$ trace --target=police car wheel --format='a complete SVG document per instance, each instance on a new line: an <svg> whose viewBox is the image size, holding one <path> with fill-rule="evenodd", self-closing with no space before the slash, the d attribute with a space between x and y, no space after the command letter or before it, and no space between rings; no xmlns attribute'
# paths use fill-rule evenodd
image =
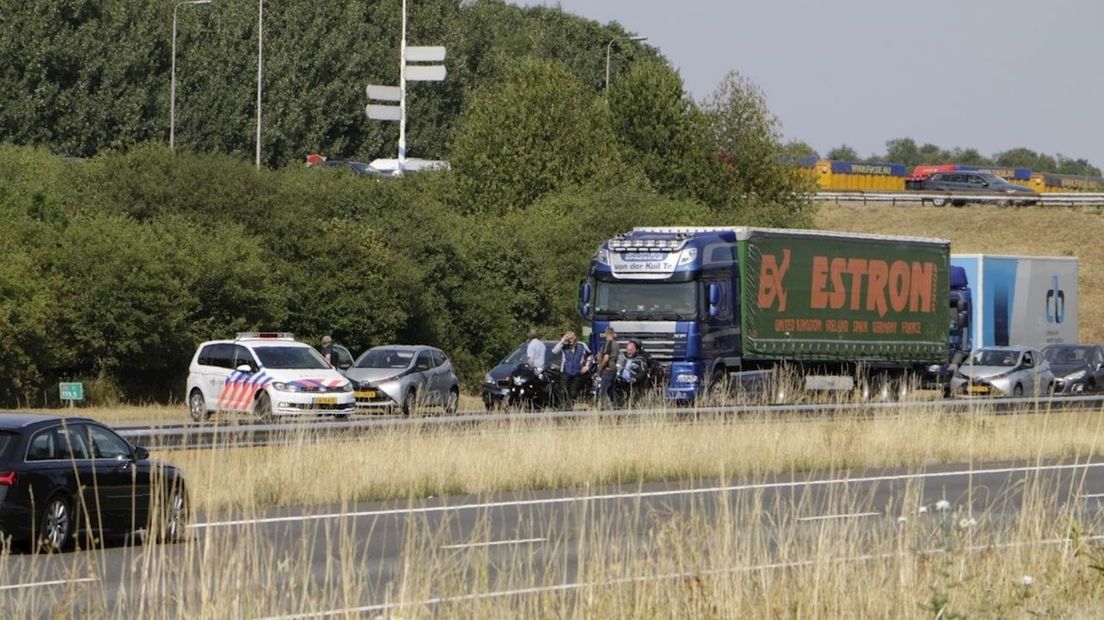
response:
<svg viewBox="0 0 1104 620"><path fill-rule="evenodd" d="M267 421L273 419L271 400L266 392L261 392L256 399L254 407L254 415L261 420Z"/></svg>
<svg viewBox="0 0 1104 620"><path fill-rule="evenodd" d="M194 388L189 397L189 413L194 422L199 422L207 418L209 414L206 408L205 400L200 390Z"/></svg>

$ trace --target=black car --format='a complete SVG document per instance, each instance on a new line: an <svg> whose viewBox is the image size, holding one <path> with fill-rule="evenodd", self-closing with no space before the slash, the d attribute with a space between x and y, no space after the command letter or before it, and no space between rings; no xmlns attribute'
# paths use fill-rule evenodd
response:
<svg viewBox="0 0 1104 620"><path fill-rule="evenodd" d="M150 460L147 449L133 446L106 426L87 418L34 415L0 415L0 535L12 543L59 552L74 543L109 537L126 537L141 529L169 541L183 539L188 517L188 500L183 473L173 466Z"/></svg>
<svg viewBox="0 0 1104 620"><path fill-rule="evenodd" d="M1055 378L1054 387L1055 393L1074 394L1097 392L1104 388L1104 347L1097 345L1073 344L1059 344L1046 347L1042 353L1049 363Z"/></svg>
<svg viewBox="0 0 1104 620"><path fill-rule="evenodd" d="M920 183L920 190L935 192L947 192L953 194L994 194L1005 197L983 202L995 202L1001 206L1010 204L1027 205L1036 204L1039 199L1039 194L1027 187L1014 184L994 174L980 172L955 171L951 172L936 172ZM930 200L935 207L943 206L950 202L955 206L964 206L968 200L937 197Z"/></svg>
<svg viewBox="0 0 1104 620"><path fill-rule="evenodd" d="M497 406L502 406L509 395L511 382L511 375L521 363L526 362L528 341L520 345L485 375L483 385L482 400L487 409L491 410ZM546 367L559 367L562 362L562 354L552 354L552 349L558 341L545 340L544 343L546 347Z"/></svg>

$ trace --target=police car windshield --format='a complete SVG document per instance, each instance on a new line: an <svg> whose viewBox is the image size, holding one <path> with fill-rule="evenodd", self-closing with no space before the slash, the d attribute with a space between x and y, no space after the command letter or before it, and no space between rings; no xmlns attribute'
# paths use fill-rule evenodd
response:
<svg viewBox="0 0 1104 620"><path fill-rule="evenodd" d="M371 349L363 354L353 367L358 368L379 368L402 369L409 367L414 356L414 351L402 351L394 349Z"/></svg>
<svg viewBox="0 0 1104 620"><path fill-rule="evenodd" d="M257 346L254 350L262 365L269 369L325 369L330 367L320 355L314 349L307 346Z"/></svg>
<svg viewBox="0 0 1104 620"><path fill-rule="evenodd" d="M976 352L971 361L973 365L982 366L1013 367L1018 363L1020 355L1017 351L1005 350L985 350L983 349Z"/></svg>
<svg viewBox="0 0 1104 620"><path fill-rule="evenodd" d="M648 283L612 282L597 282L594 311L596 316L631 318L650 320L687 320L697 317L699 285L696 281L671 283L660 282Z"/></svg>

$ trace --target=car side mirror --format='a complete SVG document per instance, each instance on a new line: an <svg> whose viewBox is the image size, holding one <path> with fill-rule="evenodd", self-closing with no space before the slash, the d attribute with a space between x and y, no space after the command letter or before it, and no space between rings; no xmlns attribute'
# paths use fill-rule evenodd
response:
<svg viewBox="0 0 1104 620"><path fill-rule="evenodd" d="M248 364L242 364L237 366L235 370L242 373L252 373L253 371L252 367Z"/></svg>
<svg viewBox="0 0 1104 620"><path fill-rule="evenodd" d="M149 459L150 455L149 451L145 448L140 446L135 446L133 450L133 456L135 461L143 461Z"/></svg>

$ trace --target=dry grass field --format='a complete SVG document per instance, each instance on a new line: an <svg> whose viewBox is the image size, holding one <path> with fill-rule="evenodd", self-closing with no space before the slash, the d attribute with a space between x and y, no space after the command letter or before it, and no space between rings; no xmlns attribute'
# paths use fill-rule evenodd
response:
<svg viewBox="0 0 1104 620"><path fill-rule="evenodd" d="M816 221L817 228L833 230L885 234L929 236L947 239L952 242L952 252L1052 256L1076 256L1080 258L1079 306L1081 339L1086 342L1104 342L1104 214L1093 208L1020 207L1003 208L994 206L972 205L963 208L920 206L847 206L825 205L819 209Z"/></svg>
<svg viewBox="0 0 1104 620"><path fill-rule="evenodd" d="M265 507L358 502L375 500L549 489L673 480L713 480L732 477L743 479L767 475L883 467L921 468L935 464L1049 458L1082 458L1104 453L1104 411L1031 415L991 415L983 409L967 413L949 413L923 408L888 417L866 418L860 413L828 419L778 420L771 415L682 425L663 415L639 423L612 425L598 420L569 426L514 420L461 433L402 428L365 438L318 443L293 432L287 445L250 448L219 446L209 450L169 451L154 454L185 468L198 510L216 512L260 509Z"/></svg>

